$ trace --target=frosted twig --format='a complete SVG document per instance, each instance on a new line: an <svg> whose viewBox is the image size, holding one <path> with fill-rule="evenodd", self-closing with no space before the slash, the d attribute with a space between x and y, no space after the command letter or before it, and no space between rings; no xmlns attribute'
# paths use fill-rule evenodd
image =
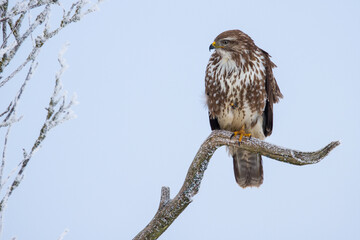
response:
<svg viewBox="0 0 360 240"><path fill-rule="evenodd" d="M0 83L0 88L4 85L17 74L25 67L28 63L36 58L41 49L42 48L33 48L32 52L31 52L26 60L20 65L7 77L2 81Z"/></svg>
<svg viewBox="0 0 360 240"><path fill-rule="evenodd" d="M3 211L6 206L8 200L14 190L18 187L21 182L23 178L26 167L33 155L39 148L41 144L46 137L50 129L67 120L70 119L71 113L71 108L76 102L75 100L71 100L70 102L66 104L66 97L65 93L61 91L61 77L66 67L65 60L63 59L63 55L65 47L60 51L59 56L60 69L55 77L55 83L54 90L47 108L47 112L45 121L41 129L38 137L35 141L29 153L24 152L24 158L20 164L20 168L17 173L13 181L10 185L7 191L2 199L0 203L0 234L2 227L2 221ZM30 68L26 79L22 87L19 91L13 102L12 106L8 112L8 116L11 114L15 114L16 110L17 103L26 85L26 82L30 79L33 72L32 68L33 69L37 64L33 61L32 67ZM5 146L4 152L6 149L6 144ZM5 156L5 153L2 155Z"/></svg>
<svg viewBox="0 0 360 240"><path fill-rule="evenodd" d="M47 5L43 11L37 16L35 20L29 27L21 37L17 37L19 39L12 44L13 47L4 52L5 51L0 52L3 54L0 58L2 58L1 62L0 63L0 73L3 69L3 68L7 66L13 58L22 44L37 27L41 25L50 13L50 5ZM1 87L10 79L7 79L7 81L3 81L0 83L0 87ZM33 59L29 58L31 55L28 56L26 63L31 60ZM34 47L33 52L40 47ZM3 57L6 53L6 57L4 59ZM19 71L22 69L18 70Z"/></svg>
<svg viewBox="0 0 360 240"><path fill-rule="evenodd" d="M8 125L20 120L22 118L16 119L15 114L16 116L16 109L19 101L23 93L28 81L31 79L35 71L37 66L37 61L36 63L34 58L30 67L26 77L22 85L19 90L14 99L10 104L8 109L7 114L3 121L0 125L0 128Z"/></svg>
<svg viewBox="0 0 360 240"><path fill-rule="evenodd" d="M193 196L197 194L205 171L212 156L217 149L222 146L230 146L246 150L266 156L273 159L287 163L298 165L315 164L325 157L333 149L341 143L337 141L332 142L322 149L315 152L302 152L281 147L253 138L244 137L240 144L236 138L231 138L232 132L217 130L212 132L201 146L189 168L186 178L182 187L174 199L170 199L170 190L167 186L162 188L160 204L159 208L155 215L148 225L140 232L135 236L134 240L145 239L157 239L172 223L192 201Z"/></svg>
<svg viewBox="0 0 360 240"><path fill-rule="evenodd" d="M11 28L17 30L10 32L14 35L15 39L9 46L2 46L0 50L0 74L4 69L8 65L15 55L22 44L34 31L36 29L45 22L45 26L42 34L38 35L35 39L35 45L23 64L21 64L18 68L2 81L0 83L0 88L5 84L11 79L26 66L28 62L32 60L39 50L45 43L47 41L54 36L65 27L71 23L77 22L84 16L96 10L98 4L102 1L99 1L91 6L87 8L88 2L83 0L78 0L72 5L68 11L64 10L63 18L60 22L58 27L51 31L48 23L49 15L51 10L51 6L55 3L59 3L59 1L51 0L53 1L48 1L42 0L41 3L36 5L38 7L45 6L44 10L39 14L37 16L34 22L28 28L23 35L19 36L18 25L21 25L21 21L16 23L16 28ZM24 8L20 11L23 15L31 8L27 7L22 7ZM21 15L20 20L23 16Z"/></svg>
<svg viewBox="0 0 360 240"><path fill-rule="evenodd" d="M65 236L69 231L69 229L65 229L62 233L58 239L59 240L63 240Z"/></svg>
<svg viewBox="0 0 360 240"><path fill-rule="evenodd" d="M7 177L1 182L1 188L6 185L7 181L15 174L22 164L24 160L24 158L15 168L11 170ZM24 157L26 157L25 155Z"/></svg>
<svg viewBox="0 0 360 240"><path fill-rule="evenodd" d="M33 75L37 66L37 57L44 44L63 29L70 24L79 21L85 15L95 10L100 1L92 5L84 0L72 0L70 4L73 3L67 10L60 5L60 0L17 0L19 1L0 0L0 27L3 41L0 48L0 88L13 79L26 67L30 64L26 77L15 96L6 109L0 111L0 129L7 127L5 134L0 165L0 191L1 195L0 208L0 236L3 228L3 213L9 198L21 182L24 176L24 172L30 160L36 151L40 148L50 129L74 117L74 115L71 108L77 103L75 93L72 99L68 100L66 92L62 90L61 81L62 74L66 68L66 63L62 56L65 50L65 48L60 52L59 57L60 69L55 78L55 86L47 108L46 117L39 134L29 151L23 151L23 157L18 166L5 177L4 172L7 156L7 148L12 125L20 120L23 117L17 117L17 109L26 87ZM14 66L14 70L7 72L5 76L2 75L7 66L12 62L19 49L25 50L21 55L26 57L20 61L20 65ZM49 24L51 11L59 8L64 10L63 18L59 21L54 23L55 27L51 29ZM32 48L21 48L25 42L30 40L33 44ZM37 14L33 18L30 17L30 10L37 8ZM28 19L29 25L25 27L24 19ZM65 230L59 239L62 239L68 230ZM10 6L11 3L15 5ZM34 34L34 41L32 38Z"/></svg>
<svg viewBox="0 0 360 240"><path fill-rule="evenodd" d="M2 190L3 185L2 183L3 175L5 164L6 157L6 153L8 138L11 127L11 124L10 124L7 130L4 138L4 142L2 155L2 159L0 169L0 193Z"/></svg>
<svg viewBox="0 0 360 240"><path fill-rule="evenodd" d="M7 127L16 122L20 121L22 118L23 117L16 118L16 117L12 115L10 119L6 121L4 121L1 123L0 124L0 128L3 127Z"/></svg>
<svg viewBox="0 0 360 240"><path fill-rule="evenodd" d="M0 8L1 13L1 17L4 17L6 15L8 6L8 0L6 0L2 2ZM6 46L7 44L7 28L6 23L3 23L2 25L3 41L3 46Z"/></svg>
<svg viewBox="0 0 360 240"><path fill-rule="evenodd" d="M17 44L19 44L20 40L20 34L19 30L22 24L23 20L25 16L25 15L23 12L17 20L16 20L15 24L14 24L12 19L8 19L8 23L11 30L11 32L15 39ZM10 33L7 38L8 38L12 35Z"/></svg>
<svg viewBox="0 0 360 240"><path fill-rule="evenodd" d="M10 108L12 104L12 101L8 106L6 110L0 114L0 118L1 117L10 111Z"/></svg>
<svg viewBox="0 0 360 240"><path fill-rule="evenodd" d="M34 3L31 1L27 4L22 3L21 5L19 2L6 14L7 15L1 17L0 20L0 22L3 22L17 15L25 13L32 9L36 8L49 4L54 4L58 3L59 0L39 0Z"/></svg>

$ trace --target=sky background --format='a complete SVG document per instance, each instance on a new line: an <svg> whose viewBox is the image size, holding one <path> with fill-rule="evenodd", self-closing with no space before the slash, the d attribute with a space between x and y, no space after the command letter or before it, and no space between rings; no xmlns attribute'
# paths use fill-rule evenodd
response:
<svg viewBox="0 0 360 240"><path fill-rule="evenodd" d="M3 239L57 239L66 227L70 230L64 239L131 239L148 224L158 209L161 186L169 186L173 198L182 185L188 169L199 147L210 133L204 94L204 73L210 54L208 47L219 33L232 29L239 29L250 35L257 45L268 52L277 66L274 73L284 97L275 107L273 134L266 140L274 144L304 151L317 150L334 140L341 140L341 145L319 164L298 167L263 157L264 183L260 188L242 189L236 184L233 173L232 161L223 147L215 153L204 176L200 190L191 203L159 239L360 239L360 159L359 155L360 113L359 95L360 83L360 1L176 1L107 1L100 5L100 10L69 26L45 45L39 56L39 66L23 97L18 110L24 119L13 127L8 146L7 172L14 168L22 158L22 148L29 149L38 135L46 113L44 109L52 92L55 74L58 70L57 55L63 44L68 41L71 45L65 55L69 67L63 76L63 85L70 95L76 91L80 104L73 108L78 117L52 130L28 166L23 182L10 198L4 217ZM1 109L5 108L21 84L24 73L1 90L0 99ZM3 140L5 130L1 129L0 133ZM17 59L25 57L19 52Z"/></svg>

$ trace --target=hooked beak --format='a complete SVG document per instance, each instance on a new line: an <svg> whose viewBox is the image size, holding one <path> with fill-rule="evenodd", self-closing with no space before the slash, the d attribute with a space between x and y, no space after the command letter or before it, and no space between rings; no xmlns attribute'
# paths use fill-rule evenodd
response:
<svg viewBox="0 0 360 240"><path fill-rule="evenodd" d="M211 45L210 43L209 50L210 52L213 48L214 50L216 45L215 40Z"/></svg>
<svg viewBox="0 0 360 240"><path fill-rule="evenodd" d="M218 46L215 41L209 46L209 51L211 51L212 49L221 48L225 48L222 46Z"/></svg>

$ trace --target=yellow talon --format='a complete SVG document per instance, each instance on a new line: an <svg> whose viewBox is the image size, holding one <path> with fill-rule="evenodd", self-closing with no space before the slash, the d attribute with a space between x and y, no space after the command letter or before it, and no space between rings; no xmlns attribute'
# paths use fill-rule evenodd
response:
<svg viewBox="0 0 360 240"><path fill-rule="evenodd" d="M246 137L251 137L251 134L250 133L246 133L245 130L245 126L243 125L241 129L239 131L235 131L231 137L239 135L239 142L241 142L243 137L245 136Z"/></svg>

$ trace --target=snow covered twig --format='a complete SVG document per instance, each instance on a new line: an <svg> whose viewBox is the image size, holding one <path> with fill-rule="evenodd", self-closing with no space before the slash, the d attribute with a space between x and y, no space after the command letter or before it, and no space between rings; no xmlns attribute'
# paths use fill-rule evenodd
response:
<svg viewBox="0 0 360 240"><path fill-rule="evenodd" d="M59 24L55 29L51 30L49 24L50 14L54 5L61 7L60 0L42 0L32 1L32 0L19 2L8 12L2 11L2 15L0 7L0 16L4 16L0 19L0 23L4 26L9 25L11 30L8 34L5 27L3 27L3 39L5 40L1 46L0 51L0 73L3 72L4 68L10 63L20 47L31 34L42 25L44 25L42 32L35 39L35 43L32 50L31 50L24 63L22 64L8 76L0 82L0 88L4 85L18 73L32 60L36 57L44 43L46 42L69 24L79 21L84 16L96 10L98 5L101 1L101 0L90 6L88 1L84 0L79 0L73 3L68 10L63 9L63 16ZM37 15L35 19L25 31L22 35L20 32L20 27L25 19L24 14L30 14L30 10L34 8L43 8L43 10ZM13 39L12 44L6 44L12 35ZM15 19L17 15L21 15L16 19Z"/></svg>
<svg viewBox="0 0 360 240"><path fill-rule="evenodd" d="M302 165L313 164L318 162L329 154L329 152L339 145L339 141L332 142L318 151L312 152L303 152L280 147L251 137L251 139L244 137L240 144L236 138L231 138L232 132L217 130L212 132L199 149L189 169L183 185L177 195L172 199L170 199L170 188L162 186L160 203L159 207L155 215L148 225L140 232L135 236L134 240L147 239L157 239L172 223L191 202L193 197L197 194L205 171L212 156L217 149L222 146L230 146L239 148L263 155L276 160L295 165Z"/></svg>
<svg viewBox="0 0 360 240"><path fill-rule="evenodd" d="M68 229L65 229L62 233L58 239L59 240L63 240L65 236L69 231Z"/></svg>
<svg viewBox="0 0 360 240"><path fill-rule="evenodd" d="M71 107L77 103L74 96L69 102L67 99L66 92L62 91L61 77L63 73L67 66L63 58L63 54L66 49L66 45L61 52L60 50L58 59L61 67L55 77L55 84L52 96L50 97L50 101L48 107L46 108L47 112L45 121L41 129L38 137L35 141L31 149L28 154L24 149L23 159L19 165L19 169L16 174L12 182L9 186L5 194L0 202L0 219L2 219L4 209L6 205L9 198L13 192L20 184L24 176L24 170L26 169L27 165L35 152L39 149L41 144L46 137L49 131L54 127L75 116L72 112ZM8 132L5 137L5 142L1 167L1 175L2 177L3 166L5 163L5 157L6 147L8 136ZM0 230L2 226L2 222L0 220Z"/></svg>
<svg viewBox="0 0 360 240"><path fill-rule="evenodd" d="M26 76L19 88L18 92L9 102L6 109L0 111L0 130L7 128L3 137L3 145L0 167L0 235L1 235L3 224L3 213L9 198L13 192L20 184L24 176L24 172L30 160L35 152L40 148L41 144L51 129L67 120L71 119L75 116L71 109L76 103L76 95L68 101L66 92L62 90L61 78L62 74L66 68L66 64L62 56L66 48L60 52L59 57L60 69L55 78L55 86L47 108L46 118L41 128L40 133L29 151L23 151L23 158L15 169L8 174L4 173L7 157L7 147L9 140L12 126L21 120L23 116L17 116L17 109L26 87L33 76L38 65L37 58L45 43L60 32L65 27L82 19L82 17L96 10L98 5L103 0L98 0L93 4L86 0L74 0L70 1L58 0L20 0L16 1L0 0L0 27L2 35L2 43L0 46L0 89L6 91L3 87L10 81L14 79L16 83L16 77L21 72L28 67ZM15 70L8 70L8 66L11 66L12 61L21 48L21 56L25 56L18 65L12 67ZM50 20L55 14L50 14L55 11L59 11L63 15L51 22L55 25L54 29L50 27ZM31 47L20 48L28 42L32 43ZM30 15L36 11L35 17ZM67 231L65 231L61 238L65 235Z"/></svg>

